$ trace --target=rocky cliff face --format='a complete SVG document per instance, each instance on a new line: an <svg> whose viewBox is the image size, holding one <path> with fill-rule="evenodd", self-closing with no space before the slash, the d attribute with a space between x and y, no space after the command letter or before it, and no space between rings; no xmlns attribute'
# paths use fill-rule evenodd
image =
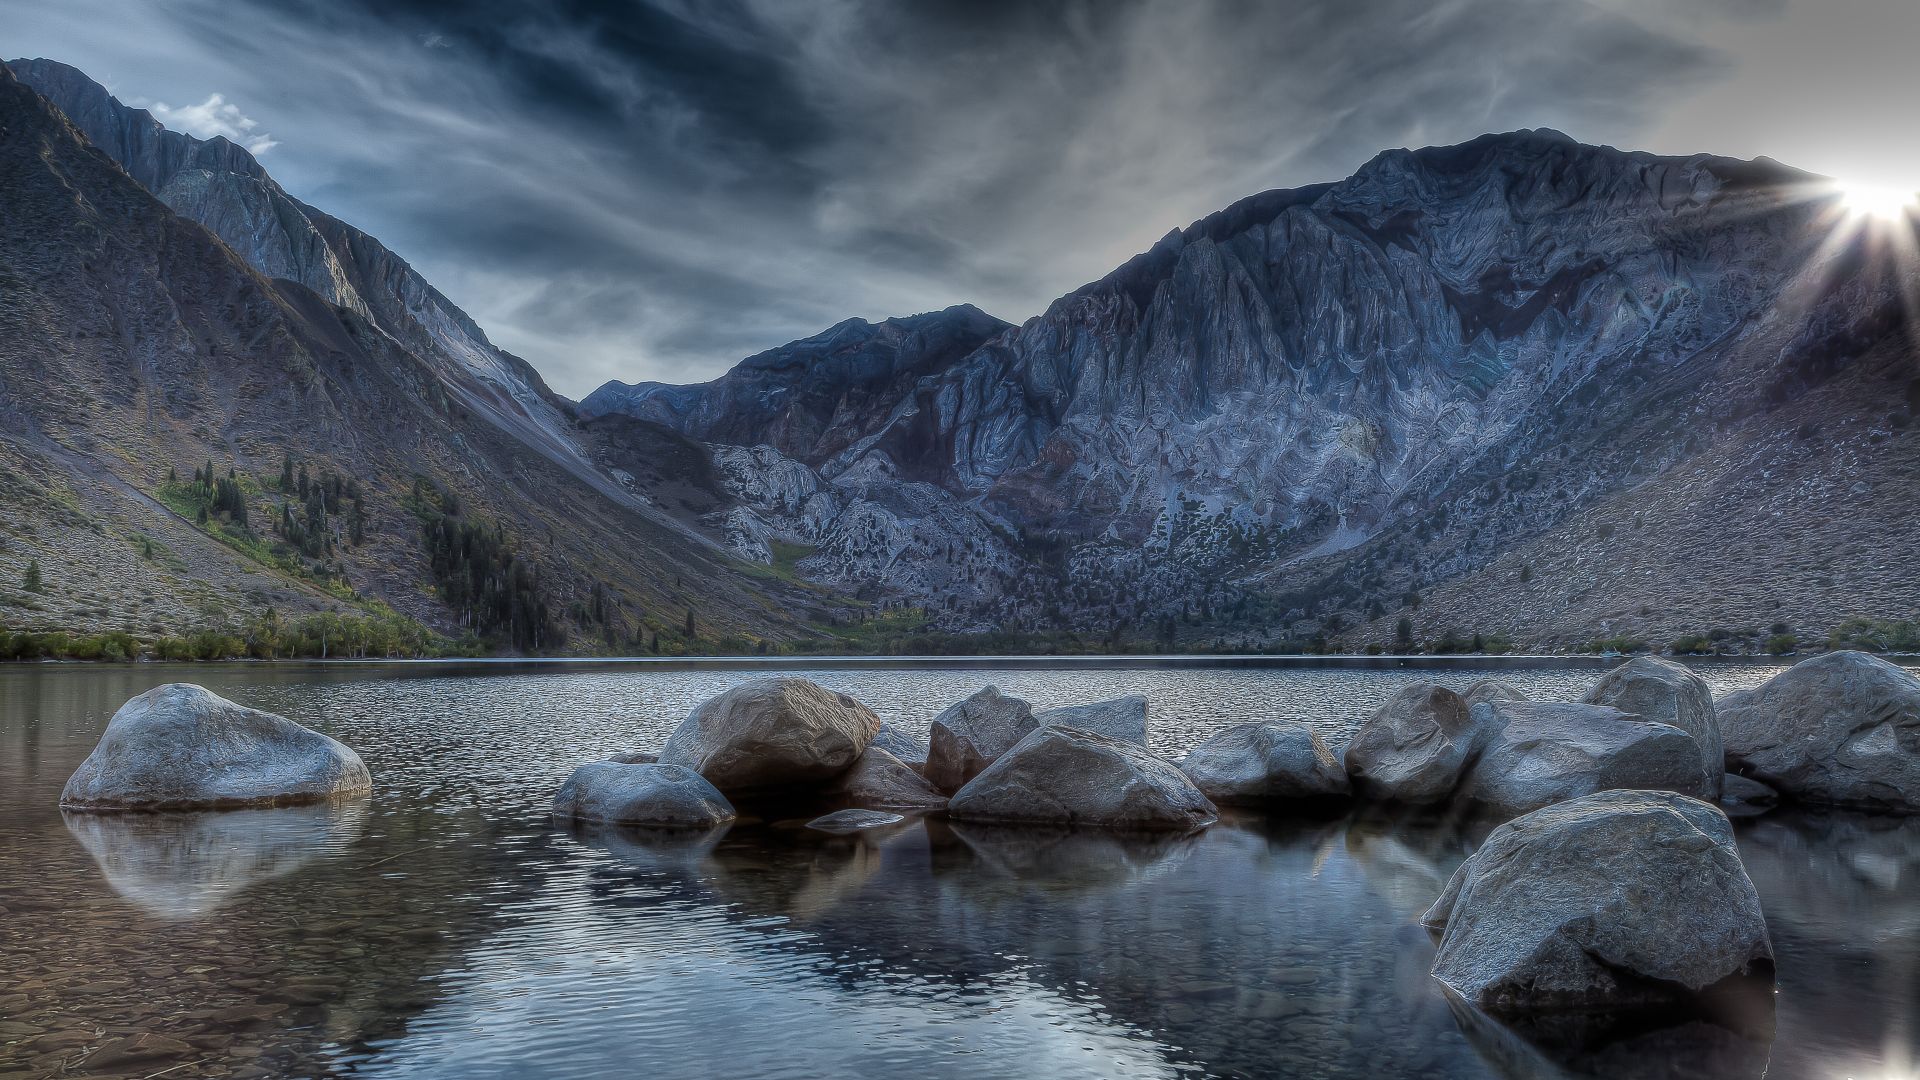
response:
<svg viewBox="0 0 1920 1080"><path fill-rule="evenodd" d="M801 572L890 583L960 627L1063 622L1089 629L1164 625L1176 635L1232 629L1255 643L1314 634L1374 634L1409 593L1472 576L1583 510L1749 438L1751 427L1793 430L1810 420L1803 392L1836 379L1866 381L1847 395L1877 423L1903 406L1901 363L1855 364L1881 339L1912 368L1899 334L1898 281L1878 277L1870 246L1834 244L1835 208L1805 174L1768 162L1659 157L1583 145L1552 131L1487 136L1461 146L1384 153L1342 183L1258 195L1170 235L1125 266L899 390L869 429L826 456L799 454L829 487L893 492L898 510L888 529L858 531L895 561L801 559ZM753 409L705 388L652 389L638 408L687 432L751 436ZM968 522L996 551L960 586L924 572L975 531L945 537L935 520ZM1536 617L1516 605L1472 612L1492 632L1573 635L1570 616ZM1640 617L1649 627L1684 619L1770 620L1749 599L1702 609L1685 603ZM1884 484L1904 476L1890 432L1857 447ZM1865 607L1914 609L1915 589L1860 588L1851 595ZM754 370L755 401L776 400L797 369ZM1749 498L1761 504L1780 473L1758 466ZM879 541L923 530L927 542Z"/></svg>

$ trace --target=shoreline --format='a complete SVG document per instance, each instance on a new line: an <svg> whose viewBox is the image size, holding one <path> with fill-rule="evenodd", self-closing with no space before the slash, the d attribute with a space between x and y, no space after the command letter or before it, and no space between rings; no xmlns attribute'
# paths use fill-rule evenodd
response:
<svg viewBox="0 0 1920 1080"><path fill-rule="evenodd" d="M959 670L1024 669L1136 670L1173 669L1524 670L1562 668L1609 670L1640 654L1369 655L1365 654L1174 654L826 655L732 656L317 658L190 660L43 659L0 661L0 670L11 667L127 667L170 666L198 668L223 665L299 667L401 667L472 668L481 670L618 668L668 670L707 669L775 670L846 669L936 669ZM1689 666L1726 667L1788 666L1818 653L1785 656L1754 654L1661 656ZM1920 653L1873 654L1898 665L1920 665Z"/></svg>

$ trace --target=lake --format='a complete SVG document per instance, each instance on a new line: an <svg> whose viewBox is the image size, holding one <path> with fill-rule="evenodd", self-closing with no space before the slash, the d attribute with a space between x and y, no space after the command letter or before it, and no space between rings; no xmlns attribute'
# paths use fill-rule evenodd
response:
<svg viewBox="0 0 1920 1080"><path fill-rule="evenodd" d="M725 1077L1462 1077L1555 1075L1911 1079L1920 1042L1920 822L1852 815L1775 814L1739 824L1740 849L1765 907L1779 962L1772 1037L1692 1027L1556 1045L1551 1066L1538 1045L1456 1015L1427 973L1434 947L1417 920L1485 829L1370 810L1336 818L1234 815L1196 837L1149 841L1005 831L918 820L884 833L833 839L782 821L748 819L718 834L688 837L556 825L546 806L571 768L616 751L655 748L695 703L753 676L753 670L645 665L239 665L11 666L0 670L0 1076ZM179 679L323 730L357 748L375 775L374 797L340 806L206 814L62 816L59 790L128 696ZM1136 692L1149 696L1154 749L1177 755L1223 724L1271 717L1307 721L1337 744L1396 687L1422 676L1463 688L1482 672L1318 668L1023 668L828 668L798 671L921 731L941 708L991 682L1042 707ZM1499 672L1533 695L1576 698L1598 672L1553 666ZM1719 692L1761 682L1765 666L1702 666Z"/></svg>

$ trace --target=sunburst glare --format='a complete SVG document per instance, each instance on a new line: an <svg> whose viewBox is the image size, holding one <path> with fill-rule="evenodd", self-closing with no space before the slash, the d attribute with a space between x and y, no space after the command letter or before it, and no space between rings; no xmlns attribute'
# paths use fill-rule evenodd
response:
<svg viewBox="0 0 1920 1080"><path fill-rule="evenodd" d="M1891 185L1843 181L1837 181L1836 185L1842 205L1851 216L1868 217L1886 220L1897 220L1914 211L1920 203L1920 193Z"/></svg>

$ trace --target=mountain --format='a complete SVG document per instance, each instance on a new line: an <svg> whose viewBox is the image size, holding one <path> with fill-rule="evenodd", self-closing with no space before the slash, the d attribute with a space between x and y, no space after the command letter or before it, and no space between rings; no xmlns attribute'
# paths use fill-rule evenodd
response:
<svg viewBox="0 0 1920 1080"><path fill-rule="evenodd" d="M243 147L171 132L64 64L21 59L0 78L0 597L10 628L161 633L248 628L324 610L433 629L513 651L873 646L862 622L881 609L917 608L934 629L1211 648L1388 645L1398 634L1553 645L1715 633L1756 645L1781 630L1817 637L1850 616L1912 620L1920 597L1910 563L1920 471L1913 220L1865 224L1845 214L1817 178L1773 162L1629 153L1535 130L1380 155L1344 181L1256 195L1181 229L1017 327L965 306L874 323L856 319L751 358L701 386L609 383L574 407L377 239L289 195Z"/></svg>
<svg viewBox="0 0 1920 1080"><path fill-rule="evenodd" d="M809 368L751 361L705 388L604 389L588 401L721 442L752 530L786 543L801 575L927 607L949 629L1074 627L1111 636L1259 646L1318 637L1352 645L1387 640L1404 613L1423 639L1454 630L1550 643L1785 624L1807 634L1854 614L1909 618L1920 608L1920 580L1897 569L1916 539L1915 357L1902 297L1915 295L1915 265L1871 229L1855 232L1816 178L1769 161L1664 157L1583 145L1555 131L1520 131L1449 147L1384 152L1344 182L1257 195L1167 236L1142 255L956 360L868 401L824 443L762 438L769 403L801 390Z"/></svg>
<svg viewBox="0 0 1920 1080"><path fill-rule="evenodd" d="M967 304L940 311L874 323L851 318L822 333L752 356L718 379L694 386L608 382L580 403L587 416L619 413L658 422L707 442L729 444L758 443L772 446L790 457L816 465L885 421L892 406L921 377L944 371L1010 326Z"/></svg>
<svg viewBox="0 0 1920 1080"><path fill-rule="evenodd" d="M596 463L601 446L525 363L491 346L473 322L375 239L286 195L251 155L219 138L203 142L161 128L144 112L126 108L69 67L23 60L0 72L0 182L9 210L0 220L0 563L9 585L39 575L41 588L0 588L6 622L13 627L176 634L326 610L381 619L387 609L454 636L472 629L507 649L678 647L709 648L716 639L789 641L840 610L826 593L743 563Z"/></svg>

